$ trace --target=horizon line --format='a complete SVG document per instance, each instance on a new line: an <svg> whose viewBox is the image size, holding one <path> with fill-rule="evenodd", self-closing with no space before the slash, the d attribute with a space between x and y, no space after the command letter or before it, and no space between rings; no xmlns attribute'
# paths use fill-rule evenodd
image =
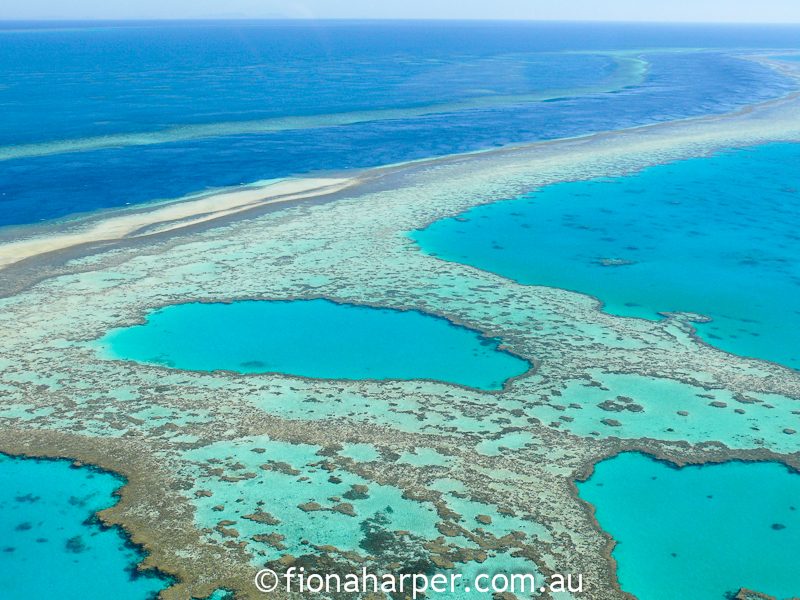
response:
<svg viewBox="0 0 800 600"><path fill-rule="evenodd" d="M800 21L722 21L700 20L696 21L635 19L631 20L605 19L545 19L473 17L456 18L442 17L285 17L278 16L268 17L247 17L243 16L229 17L222 16L196 17L142 17L120 18L94 17L0 18L0 24L27 23L117 23L121 24L132 23L163 23L204 22L208 23L233 22L245 23L258 22L402 22L410 23L425 22L496 23L554 23L587 24L676 25L722 25L726 26L747 25L775 26L784 27L800 26Z"/></svg>

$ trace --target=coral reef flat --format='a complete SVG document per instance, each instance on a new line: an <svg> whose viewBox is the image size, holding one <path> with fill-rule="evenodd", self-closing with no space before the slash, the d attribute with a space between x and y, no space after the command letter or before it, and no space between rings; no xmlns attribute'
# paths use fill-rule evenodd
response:
<svg viewBox="0 0 800 600"><path fill-rule="evenodd" d="M408 234L479 205L515 197L558 182L627 175L658 165L766 143L800 141L800 97L789 95L730 113L359 172L358 182L328 198L256 208L229 217L146 236L92 243L11 263L0 272L0 451L13 454L71 458L122 474L127 481L117 504L99 514L104 523L121 525L147 553L141 568L156 567L176 581L160 594L164 600L203 598L227 589L242 599L263 597L252 584L257 568L327 570L423 568L432 571L514 568L543 574L582 573L584 599L615 600L629 597L618 585L611 541L577 491L576 480L587 480L597 462L625 451L638 451L682 465L731 461L774 461L800 468L800 374L784 365L730 354L701 341L696 331L697 314L673 313L660 320L631 319L603 312L597 299L571 291L520 283L489 272L423 253ZM141 324L154 311L173 304L326 299L336 303L427 313L502 342L501 348L535 366L496 391L425 380L315 380L287 374L190 371L102 356L97 344L109 331ZM569 593L543 593L542 597L569 599Z"/></svg>

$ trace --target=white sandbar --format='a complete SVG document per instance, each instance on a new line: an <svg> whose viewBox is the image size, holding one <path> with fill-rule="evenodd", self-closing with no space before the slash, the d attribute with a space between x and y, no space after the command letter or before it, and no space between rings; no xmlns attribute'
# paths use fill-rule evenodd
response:
<svg viewBox="0 0 800 600"><path fill-rule="evenodd" d="M194 199L163 204L152 210L112 216L74 232L23 239L0 245L0 269L23 260L47 253L61 250L88 243L110 241L172 230L208 221L261 206L328 195L342 190L356 183L357 178L304 178L278 180L262 186L220 192Z"/></svg>

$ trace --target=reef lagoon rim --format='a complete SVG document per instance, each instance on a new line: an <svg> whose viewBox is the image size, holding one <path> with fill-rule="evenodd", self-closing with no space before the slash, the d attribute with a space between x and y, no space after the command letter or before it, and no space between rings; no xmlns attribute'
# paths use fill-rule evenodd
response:
<svg viewBox="0 0 800 600"><path fill-rule="evenodd" d="M661 321L621 318L601 312L598 303L585 295L539 286L525 286L481 270L423 255L406 233L479 204L517 196L553 182L630 173L651 165L711 154L721 149L800 139L800 109L794 96L734 114L409 165L371 183L346 189L332 202L287 204L279 211L252 211L211 227L185 228L180 235L124 240L109 247L86 248L80 256L57 252L42 258L41 271L31 280L20 263L3 270L4 286L17 290L0 300L1 449L30 454L65 454L124 473L130 482L110 515L148 548L147 563L176 576L177 584L162 593L164 600L202 598L223 587L246 599L262 598L251 582L276 538L248 535L262 498L247 488L272 472L237 457L261 454L266 442L315 445L314 453L291 467L300 472L346 472L436 506L436 533L419 531L408 541L428 559L470 570L484 553L500 547L521 556L534 568L584 574L587 600L623 600L608 554L608 541L575 493L574 479L599 458L635 448L678 462L771 459L797 464L799 373L770 363L733 356L698 342L687 319L679 315ZM113 329L129 326L159 307L186 302L223 302L235 298L330 298L339 302L429 312L501 338L515 355L540 359L536 370L495 393L423 381L331 381L227 372L187 372L101 358L87 343ZM316 545L305 546L287 526L282 544L306 549L293 564L353 569L348 553ZM515 515L524 522L499 538L485 523L496 514ZM690 387L678 410L668 395L657 393L662 386ZM460 512L464 498L481 505L479 514ZM397 561L394 555L379 558L381 568ZM237 497L217 511L214 495L223 500ZM440 529L455 532L442 543ZM318 503L329 512L333 500Z"/></svg>
<svg viewBox="0 0 800 600"><path fill-rule="evenodd" d="M770 360L800 370L800 346L797 333L800 328L800 257L796 252L800 222L800 179L795 168L800 160L800 144L772 144L657 166L623 177L555 184L515 200L476 207L456 217L435 223L413 236L423 250L439 258L469 264L525 284L573 290L598 298L606 311L617 315L656 319L663 313L695 313L711 319L695 325L704 341L732 353Z"/></svg>
<svg viewBox="0 0 800 600"><path fill-rule="evenodd" d="M416 311L398 311L317 299L286 301L241 301L229 303L192 303L169 306L148 315L144 324L113 331L99 341L105 357L122 360L131 360L190 371L229 371L241 373L276 373L317 379L346 380L433 380L486 390L500 390L508 380L521 376L532 368L528 362L498 348L499 341L484 337L478 332L453 324L442 318Z"/></svg>
<svg viewBox="0 0 800 600"><path fill-rule="evenodd" d="M593 505L598 523L616 543L612 554L616 561L620 587L640 600L667 600L675 598L691 598L695 600L720 600L733 597L741 589L753 590L782 600L800 594L800 575L796 567L796 557L800 551L800 474L779 463L734 461L710 465L678 467L639 453L624 453L599 463L588 480L578 484L580 498Z"/></svg>

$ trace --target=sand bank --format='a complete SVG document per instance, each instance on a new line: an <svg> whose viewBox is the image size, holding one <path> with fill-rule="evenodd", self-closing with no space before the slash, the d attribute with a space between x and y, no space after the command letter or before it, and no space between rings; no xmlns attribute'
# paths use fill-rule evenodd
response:
<svg viewBox="0 0 800 600"><path fill-rule="evenodd" d="M260 206L327 195L340 191L356 183L356 178L305 178L277 180L261 186L253 186L233 191L225 191L191 199L161 205L154 209L109 217L79 230L54 235L28 238L0 245L0 269L23 260L47 253L89 243L109 241L168 231L230 215Z"/></svg>

